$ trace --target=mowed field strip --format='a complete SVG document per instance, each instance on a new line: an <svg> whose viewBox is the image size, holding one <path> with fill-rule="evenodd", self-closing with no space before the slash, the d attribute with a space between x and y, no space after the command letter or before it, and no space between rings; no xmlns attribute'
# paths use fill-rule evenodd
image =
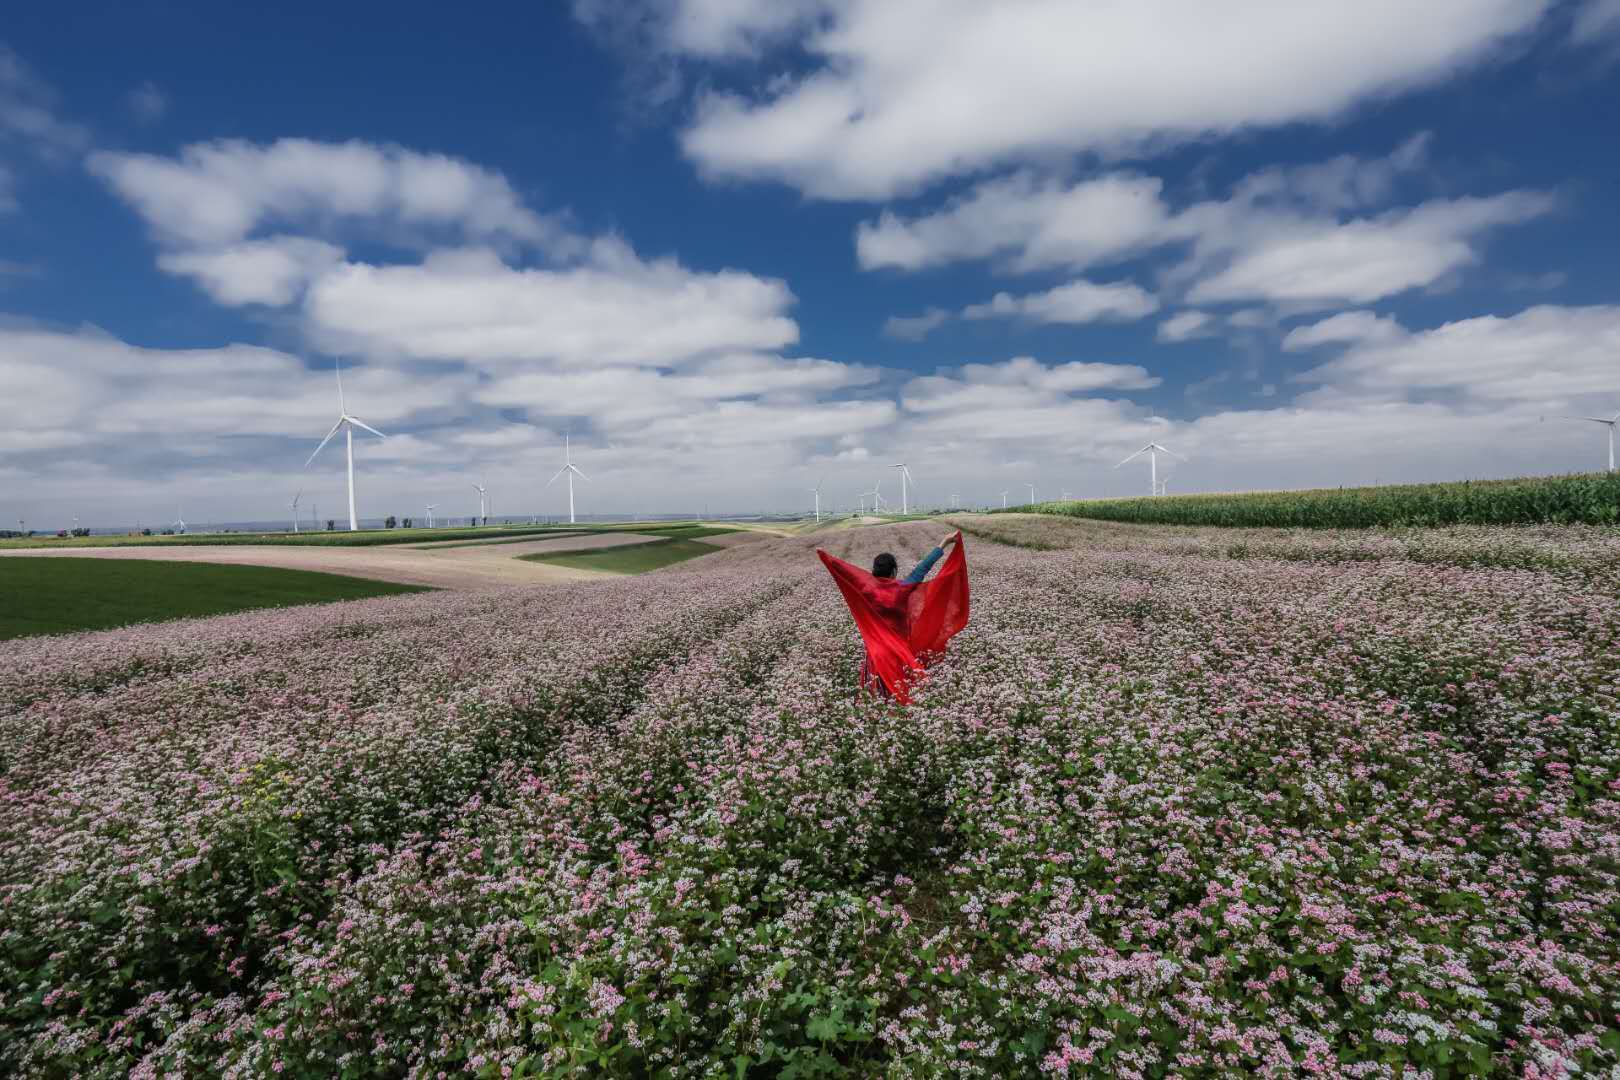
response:
<svg viewBox="0 0 1620 1080"><path fill-rule="evenodd" d="M261 566L317 571L461 591L472 591L533 584L556 584L607 578L615 575L585 569L522 560L523 555L592 550L657 541L658 536L624 533L577 535L514 543L445 547L322 547L218 545L5 550L0 557L27 558L64 557L161 560Z"/></svg>

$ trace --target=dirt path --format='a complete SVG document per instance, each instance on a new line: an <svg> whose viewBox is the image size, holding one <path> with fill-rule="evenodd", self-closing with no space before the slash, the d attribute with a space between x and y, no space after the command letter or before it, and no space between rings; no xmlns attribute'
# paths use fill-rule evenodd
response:
<svg viewBox="0 0 1620 1080"><path fill-rule="evenodd" d="M50 550L28 549L0 551L0 557L80 557L165 560L265 566L343 574L371 579L465 591L496 589L527 584L549 584L613 578L617 575L521 560L518 556L535 553L586 550L639 543L658 538L629 532L554 538L509 544L452 548L440 550L384 546L373 547L219 546L82 548Z"/></svg>

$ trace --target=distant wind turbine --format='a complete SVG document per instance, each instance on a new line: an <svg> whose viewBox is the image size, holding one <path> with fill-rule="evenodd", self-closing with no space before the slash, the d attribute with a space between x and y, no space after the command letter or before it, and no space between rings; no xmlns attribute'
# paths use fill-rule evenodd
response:
<svg viewBox="0 0 1620 1080"><path fill-rule="evenodd" d="M306 462L306 469L340 428L344 430L347 468L347 487L350 531L358 531L355 501L353 445L353 428L357 426L381 438L387 438L382 433L347 413L341 380L341 364L335 364L340 400L340 417Z"/></svg>
<svg viewBox="0 0 1620 1080"><path fill-rule="evenodd" d="M1008 508L1008 497L1009 493L1006 489L1000 493L1003 501L1003 509Z"/></svg>
<svg viewBox="0 0 1620 1080"><path fill-rule="evenodd" d="M558 479L566 475L568 479L569 509L569 518L570 524L575 524L574 476L578 475L581 479L588 480L590 479L571 462L571 436L565 436L565 465L551 479L546 486L548 487Z"/></svg>
<svg viewBox="0 0 1620 1080"><path fill-rule="evenodd" d="M187 531L187 525L183 518L183 514L179 508L177 508L177 517L173 525L177 535L184 535Z"/></svg>
<svg viewBox="0 0 1620 1080"><path fill-rule="evenodd" d="M434 528L434 523L433 512L435 508L434 504L426 504L426 510L428 522L427 528Z"/></svg>
<svg viewBox="0 0 1620 1080"><path fill-rule="evenodd" d="M488 524L487 503L486 499L487 493L487 488L483 483L471 485L480 494L480 521L484 524Z"/></svg>
<svg viewBox="0 0 1620 1080"><path fill-rule="evenodd" d="M1034 505L1036 500L1035 497L1035 484L1032 482L1027 482L1026 485L1029 489L1030 493L1029 504Z"/></svg>
<svg viewBox="0 0 1620 1080"><path fill-rule="evenodd" d="M815 487L809 490L814 495L815 503L815 522L819 524L820 520L820 510L819 501L822 485L825 481L823 476Z"/></svg>
<svg viewBox="0 0 1620 1080"><path fill-rule="evenodd" d="M908 488L911 478L907 466L903 463L897 463L890 467L901 470L902 490L902 514L909 514L909 503Z"/></svg>
<svg viewBox="0 0 1620 1080"><path fill-rule="evenodd" d="M874 484L874 489L861 494L871 496L873 500L872 512L877 513L881 511L883 503L882 497L880 491L881 479Z"/></svg>
<svg viewBox="0 0 1620 1080"><path fill-rule="evenodd" d="M290 507L292 514L293 532L299 533L299 522L297 513L297 509L302 493L300 489L291 500Z"/></svg>
<svg viewBox="0 0 1620 1080"><path fill-rule="evenodd" d="M1568 416L1560 417L1563 419L1602 424L1608 428L1608 472L1616 472L1615 451L1615 433L1617 425L1620 425L1620 411L1611 418Z"/></svg>
<svg viewBox="0 0 1620 1080"><path fill-rule="evenodd" d="M1144 454L1150 455L1150 495L1157 495L1161 493L1157 475L1157 454L1163 453L1171 457L1186 460L1183 456L1153 441L1146 445L1116 465L1116 469Z"/></svg>

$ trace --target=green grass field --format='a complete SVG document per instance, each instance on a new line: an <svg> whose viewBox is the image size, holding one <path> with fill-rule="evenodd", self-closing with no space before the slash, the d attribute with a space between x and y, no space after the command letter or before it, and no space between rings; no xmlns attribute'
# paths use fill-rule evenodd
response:
<svg viewBox="0 0 1620 1080"><path fill-rule="evenodd" d="M0 549L23 548L67 549L88 547L236 545L361 547L451 541L464 541L475 544L502 538L518 540L625 531L692 538L735 531L731 528L708 526L695 522L662 522L643 525L633 522L583 525L489 526L482 527L369 529L351 533L347 530L268 533L201 533L176 536L101 536L58 538L53 536L0 537Z"/></svg>
<svg viewBox="0 0 1620 1080"><path fill-rule="evenodd" d="M1558 476L1317 490L1188 495L1053 502L1009 508L1009 512L1034 512L1128 523L1215 526L1306 528L1420 527L1463 525L1574 524L1613 525L1620 521L1620 473L1589 473Z"/></svg>
<svg viewBox="0 0 1620 1080"><path fill-rule="evenodd" d="M121 560L89 558L4 558L0 560L0 639L111 628L137 623L221 614L251 609L326 602L425 591L422 587L300 570L139 559Z"/></svg>
<svg viewBox="0 0 1620 1080"><path fill-rule="evenodd" d="M521 556L526 560L583 569L622 574L638 574L672 565L721 550L718 546L684 538L671 538L639 544L585 551Z"/></svg>

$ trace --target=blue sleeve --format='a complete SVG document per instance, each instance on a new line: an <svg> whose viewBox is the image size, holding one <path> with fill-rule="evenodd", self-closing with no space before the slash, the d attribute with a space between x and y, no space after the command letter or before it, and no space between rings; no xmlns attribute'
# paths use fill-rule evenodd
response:
<svg viewBox="0 0 1620 1080"><path fill-rule="evenodd" d="M914 584L922 582L935 564L943 556L943 548L936 547L924 558L904 580L904 584Z"/></svg>

